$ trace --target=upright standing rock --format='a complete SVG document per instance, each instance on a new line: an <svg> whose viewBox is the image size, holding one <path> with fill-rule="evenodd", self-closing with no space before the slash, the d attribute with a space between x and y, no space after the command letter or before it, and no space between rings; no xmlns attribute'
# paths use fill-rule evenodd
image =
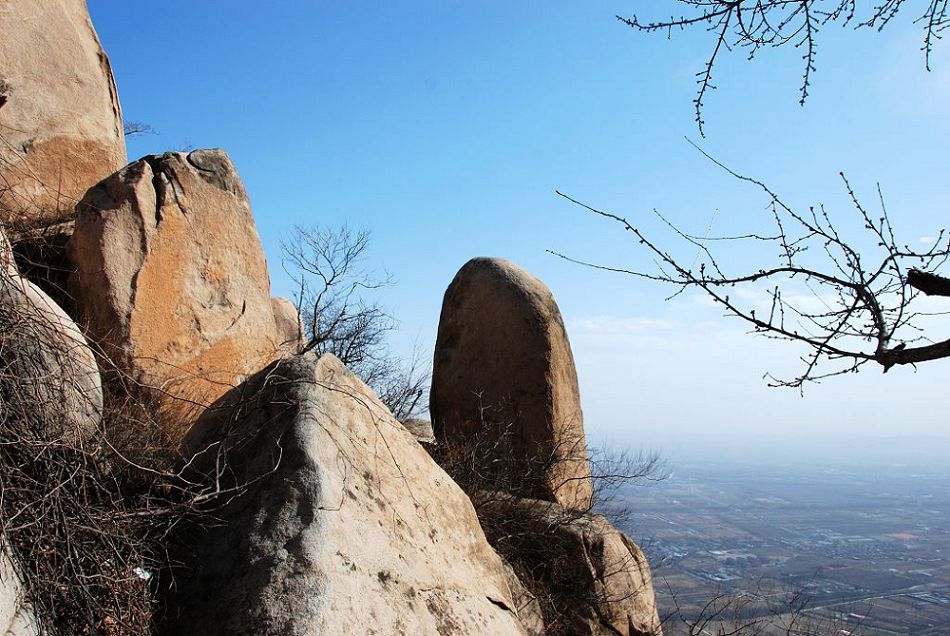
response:
<svg viewBox="0 0 950 636"><path fill-rule="evenodd" d="M75 229L68 248L76 270L69 281L81 316L94 338L102 344L113 363L149 386L160 387L169 397L185 399L180 404L208 404L253 372L258 370L277 355L278 341L265 260L244 188L227 155L222 150L201 150L188 153L168 153L136 161L90 190L79 205Z"/></svg>
<svg viewBox="0 0 950 636"><path fill-rule="evenodd" d="M462 267L445 293L435 349L430 406L435 436L439 444L462 445L475 453L488 454L486 466L499 466L514 474L500 477L514 494L552 501L574 508L587 508L591 500L591 485L576 372L573 357L561 315L550 291L542 282L514 264L501 259L474 258ZM490 489L498 484L482 484Z"/></svg>
<svg viewBox="0 0 950 636"><path fill-rule="evenodd" d="M0 167L0 206L12 215L30 218L70 211L87 189L126 164L126 154L120 107L110 65L90 20L85 0L17 0L0 2Z"/></svg>

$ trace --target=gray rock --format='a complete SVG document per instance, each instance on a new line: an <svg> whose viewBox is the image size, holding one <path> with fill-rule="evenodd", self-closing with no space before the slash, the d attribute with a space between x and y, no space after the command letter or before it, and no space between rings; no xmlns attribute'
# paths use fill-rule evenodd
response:
<svg viewBox="0 0 950 636"><path fill-rule="evenodd" d="M3 142L0 146L0 206L27 220L48 215L68 214L87 189L127 163L121 113L111 68L91 22L84 0L18 0L3 3L0 11L0 61L0 127L3 131Z"/></svg>
<svg viewBox="0 0 950 636"><path fill-rule="evenodd" d="M95 357L85 338L71 318L44 292L20 275L15 266L11 249L4 235L0 231L0 331L3 335L3 345L0 349L0 364L4 365L1 377L4 386L5 410L27 414L45 429L37 432L47 439L74 442L89 438L98 431L102 415L103 401L101 380Z"/></svg>
<svg viewBox="0 0 950 636"><path fill-rule="evenodd" d="M0 550L0 635L7 636L39 636L39 630L36 618L23 596L21 580L11 559L5 545Z"/></svg>
<svg viewBox="0 0 950 636"><path fill-rule="evenodd" d="M308 354L276 362L224 397L203 416L186 437L182 449L198 471L220 475L222 487L247 484L237 495L226 495L214 516L221 522L202 529L192 539L193 552L177 556L195 569L177 574L167 633L182 636L198 635L313 636L328 634L523 634L501 560L487 544L470 501L374 395L334 357Z"/></svg>
<svg viewBox="0 0 950 636"><path fill-rule="evenodd" d="M528 636L545 636L547 632L543 614L539 601L525 586L518 577L513 567L504 559L505 575L512 594L512 599L520 620Z"/></svg>
<svg viewBox="0 0 950 636"><path fill-rule="evenodd" d="M402 422L403 426L413 435L416 440L422 443L431 444L435 443L435 438L433 432L432 425L429 420L418 418L411 418Z"/></svg>

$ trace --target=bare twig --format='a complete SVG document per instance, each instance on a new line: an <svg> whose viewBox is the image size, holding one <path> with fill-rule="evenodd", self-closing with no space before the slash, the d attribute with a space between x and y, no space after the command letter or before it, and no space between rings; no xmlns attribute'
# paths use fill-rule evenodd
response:
<svg viewBox="0 0 950 636"><path fill-rule="evenodd" d="M284 256L284 268L292 277L298 290L298 307L305 327L306 343L302 351L313 351L318 354L332 353L369 385L401 422L413 417L426 408L429 375L426 365L422 364L418 356L407 362L391 354L386 344L387 336L396 328L396 322L379 303L367 296L367 292L372 292L393 284L391 277L377 278L363 266L370 239L369 233L343 227L338 230L296 226L281 244Z"/></svg>
<svg viewBox="0 0 950 636"><path fill-rule="evenodd" d="M557 191L559 196L602 218L610 220L635 237L638 245L649 252L659 266L657 272L595 264L552 252L561 258L600 269L618 272L672 285L677 295L688 289L698 289L724 309L727 315L740 318L762 336L803 343L810 352L802 358L805 367L796 377L782 379L769 376L772 385L802 388L805 383L857 371L870 361L880 365L885 372L895 365L913 364L950 356L950 339L928 343L920 333L917 321L924 314L915 308L916 290L938 295L950 295L950 280L922 270L936 271L950 256L950 243L944 230L928 248L914 249L898 242L879 188L880 210L873 214L863 206L844 174L840 175L853 206L853 218L863 226L873 248L860 250L839 232L824 208L811 208L806 214L793 209L761 181L734 172L701 150L708 158L736 178L757 187L766 196L775 227L773 233L703 238L681 231L661 216L676 237L700 252L695 262L679 257L622 216L600 210ZM729 274L711 247L726 242L738 248L756 246L774 247L779 255L776 263ZM759 301L739 300L728 292L739 285L752 289ZM782 290L805 290L812 302L803 305L800 296ZM823 262L816 261L816 255L822 255Z"/></svg>
<svg viewBox="0 0 950 636"><path fill-rule="evenodd" d="M629 17L616 16L619 21L641 32L661 32L670 37L673 32L700 27L713 35L713 45L702 70L697 75L698 91L694 101L695 117L700 133L704 134L703 105L707 93L712 87L712 70L722 50L737 47L746 49L750 59L763 49L791 46L802 50L803 67L799 101L803 106L807 100L812 75L816 69L815 63L819 33L824 26L834 23L881 30L890 24L907 5L916 6L919 16L915 22L923 27L923 46L926 68L930 71L932 54L935 43L950 26L950 0L886 0L861 6L862 11L859 16L855 0L676 0L689 13L666 19L641 21L636 15Z"/></svg>

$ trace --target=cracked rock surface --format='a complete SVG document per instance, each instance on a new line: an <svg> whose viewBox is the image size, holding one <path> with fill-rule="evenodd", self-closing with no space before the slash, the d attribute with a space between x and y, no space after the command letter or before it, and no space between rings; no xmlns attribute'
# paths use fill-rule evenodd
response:
<svg viewBox="0 0 950 636"><path fill-rule="evenodd" d="M80 317L95 341L100 342L113 363L147 385L160 388L170 399L178 399L181 405L209 403L277 356L279 341L272 307L266 263L245 190L225 151L215 149L147 156L92 187L80 203L75 228L68 250L76 270L70 279L70 289L77 301Z"/></svg>
<svg viewBox="0 0 950 636"><path fill-rule="evenodd" d="M487 543L469 499L364 384L331 355L306 354L276 362L212 406L184 439L184 457L200 453L192 466L225 488L247 483L239 495L221 499L227 503L214 514L222 522L193 530L190 553L174 555L192 569L178 572L165 633L178 636L205 635L314 636L326 634L440 634L524 635L503 562Z"/></svg>

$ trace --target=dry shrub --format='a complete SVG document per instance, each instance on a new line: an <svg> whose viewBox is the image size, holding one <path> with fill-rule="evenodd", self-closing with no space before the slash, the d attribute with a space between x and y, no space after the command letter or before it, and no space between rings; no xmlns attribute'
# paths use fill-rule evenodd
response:
<svg viewBox="0 0 950 636"><path fill-rule="evenodd" d="M66 371L76 367L63 343L49 336L61 327L43 310L34 311L17 291L21 283L3 266L0 308L0 535L20 581L25 604L36 617L41 635L100 634L114 636L153 633L157 610L154 575L167 566L166 545L171 532L184 518L200 512L200 494L172 468L177 465L177 453L165 435L159 396L113 369L106 374L101 419L76 417L91 405L76 403L84 397ZM54 247L42 244L44 233L34 233L30 249L39 254Z"/></svg>
<svg viewBox="0 0 950 636"><path fill-rule="evenodd" d="M71 420L63 405L70 403L65 389L60 400L32 389L49 378L24 376L21 370L30 362L22 360L36 347L45 345L31 336L29 325L2 306L0 320L7 327L0 336L0 530L20 578L27 603L37 617L42 635L100 634L114 636L154 634L161 619L158 576L176 565L168 559L178 527L204 521L215 502L214 483L195 483L184 478L177 448L167 436L168 398L125 377L119 382L117 372L107 374L101 423L93 430L67 430L62 423Z"/></svg>
<svg viewBox="0 0 950 636"><path fill-rule="evenodd" d="M463 443L455 440L441 439L430 450L436 460L470 497L488 542L511 565L522 584L539 602L547 633L552 636L577 633L577 625L589 617L590 608L625 600L597 598L598 591L589 582L590 574L581 572L589 564L579 561L578 532L600 513L618 525L629 516L629 509L617 495L623 486L663 479L667 475L657 453L633 453L617 449L597 450L589 453L594 496L572 508L530 498L530 494L543 491L549 474L557 473L557 462L572 461L574 454L561 452L564 447L571 451L582 439L560 439L542 454L528 455L504 451L513 447L524 447L511 441L518 433L516 423L492 421L492 416L502 409L482 408L477 432ZM618 571L631 565L629 561L607 565L609 571Z"/></svg>
<svg viewBox="0 0 950 636"><path fill-rule="evenodd" d="M0 360L0 397L2 404L0 415L0 510L2 532L27 598L44 634L147 633L151 610L146 580L136 574L135 568L149 569L154 567L146 539L150 531L133 512L138 508L136 498L110 469L112 458L101 431L79 430L69 409L76 405L73 389L44 377L44 365L64 354L44 340L32 319L19 314L16 306L5 302L0 309ZM24 370L36 370L31 377Z"/></svg>
<svg viewBox="0 0 950 636"><path fill-rule="evenodd" d="M817 608L813 606L812 598L801 589L780 587L766 581L754 581L744 590L715 590L700 608L690 611L680 607L675 594L670 590L674 608L663 620L666 636L861 636L866 633L862 626L870 608L869 604L845 603L831 607Z"/></svg>
<svg viewBox="0 0 950 636"><path fill-rule="evenodd" d="M66 245L72 233L75 215L72 207L65 202L60 208L39 209L9 196L9 189L0 184L0 226L13 247L18 271L46 293L61 307L72 315L73 303L67 292L67 279L72 268L66 252ZM10 209L11 205L21 204L17 209Z"/></svg>

